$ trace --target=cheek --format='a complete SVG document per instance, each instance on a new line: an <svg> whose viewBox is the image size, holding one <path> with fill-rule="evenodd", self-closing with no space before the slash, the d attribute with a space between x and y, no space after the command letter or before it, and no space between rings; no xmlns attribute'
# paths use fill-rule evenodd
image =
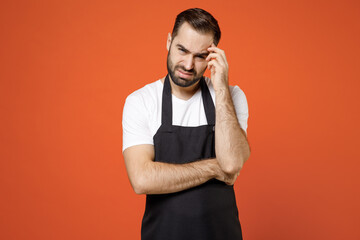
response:
<svg viewBox="0 0 360 240"><path fill-rule="evenodd" d="M172 64L176 64L177 58L176 52L172 51L174 50L172 49L171 48L168 54L168 59Z"/></svg>
<svg viewBox="0 0 360 240"><path fill-rule="evenodd" d="M198 73L202 72L206 70L207 64L208 62L204 60L205 61L197 62L196 64L196 68Z"/></svg>
<svg viewBox="0 0 360 240"><path fill-rule="evenodd" d="M170 59L171 59L171 61L175 67L177 65L182 61L180 57L175 54L173 54Z"/></svg>

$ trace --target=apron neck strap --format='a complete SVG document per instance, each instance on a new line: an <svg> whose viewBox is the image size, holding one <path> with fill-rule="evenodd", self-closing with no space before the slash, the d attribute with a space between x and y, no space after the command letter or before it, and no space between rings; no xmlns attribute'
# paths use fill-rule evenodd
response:
<svg viewBox="0 0 360 240"><path fill-rule="evenodd" d="M169 79L169 75L167 75L164 82L162 100L162 125L172 126L172 100L171 87Z"/></svg>
<svg viewBox="0 0 360 240"><path fill-rule="evenodd" d="M168 74L165 79L163 88L162 103L162 124L168 126L172 126L172 100L171 87L170 83L169 74ZM215 125L215 107L210 93L204 78L203 76L200 81L200 85L201 89L203 102L204 104L204 108L208 124L209 125Z"/></svg>
<svg viewBox="0 0 360 240"><path fill-rule="evenodd" d="M203 104L204 102L204 108L208 124L209 125L215 125L215 115L216 117L215 111L215 107L209 90L204 78L202 77L200 81L202 94Z"/></svg>

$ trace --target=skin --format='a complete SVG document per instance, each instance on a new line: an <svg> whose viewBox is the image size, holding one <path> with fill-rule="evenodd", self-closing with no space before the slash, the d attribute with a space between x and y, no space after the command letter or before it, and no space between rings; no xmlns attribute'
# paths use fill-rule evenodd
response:
<svg viewBox="0 0 360 240"><path fill-rule="evenodd" d="M190 92L198 87L198 82L201 78L206 70L207 64L206 58L209 53L207 49L211 44L213 40L212 34L209 33L205 34L198 34L188 23L184 23L179 30L183 32L172 41L171 34L168 35L167 44L168 56L167 63L167 67L172 83L176 84L175 91L180 93L186 91ZM189 86L195 87L193 89Z"/></svg>
<svg viewBox="0 0 360 240"><path fill-rule="evenodd" d="M173 72L174 81L171 77L172 94L181 99L190 99L199 87L199 80L207 68L211 70L211 79L216 95L216 107L215 144L216 158L198 161L185 164L173 164L158 162L154 162L154 145L138 145L127 148L123 153L127 170L131 185L137 194L159 194L176 192L197 186L213 178L220 180L229 185L233 185L243 165L250 155L250 151L246 136L238 123L228 84L228 65L224 51L216 47L213 43L213 36L209 33L200 33L193 29L188 23L183 23L179 29L177 36L173 39L168 35L167 43L168 55L168 70Z"/></svg>

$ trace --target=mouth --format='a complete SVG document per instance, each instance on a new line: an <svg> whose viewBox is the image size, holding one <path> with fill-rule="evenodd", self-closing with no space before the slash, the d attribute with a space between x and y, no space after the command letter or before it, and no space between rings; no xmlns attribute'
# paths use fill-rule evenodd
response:
<svg viewBox="0 0 360 240"><path fill-rule="evenodd" d="M189 78L193 77L193 73L191 73L184 71L180 69L177 69L177 71L179 75L180 78L187 79L191 79Z"/></svg>

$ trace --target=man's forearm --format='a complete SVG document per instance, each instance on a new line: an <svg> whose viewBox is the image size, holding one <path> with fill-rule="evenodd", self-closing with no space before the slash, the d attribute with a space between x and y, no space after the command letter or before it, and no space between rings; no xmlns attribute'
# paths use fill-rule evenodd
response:
<svg viewBox="0 0 360 240"><path fill-rule="evenodd" d="M237 118L230 91L228 87L224 87L215 91L216 97L216 114L215 137L215 144L216 158L220 166L223 171L229 174L236 174L242 167L245 161L249 158L250 152L249 146L247 140L245 133L241 128Z"/></svg>
<svg viewBox="0 0 360 240"><path fill-rule="evenodd" d="M137 191L138 194L161 194L177 192L197 186L219 175L220 168L216 160L217 159L207 159L190 163L182 164L173 164L158 162L147 162L144 166L141 178L139 175L140 180L139 187Z"/></svg>

